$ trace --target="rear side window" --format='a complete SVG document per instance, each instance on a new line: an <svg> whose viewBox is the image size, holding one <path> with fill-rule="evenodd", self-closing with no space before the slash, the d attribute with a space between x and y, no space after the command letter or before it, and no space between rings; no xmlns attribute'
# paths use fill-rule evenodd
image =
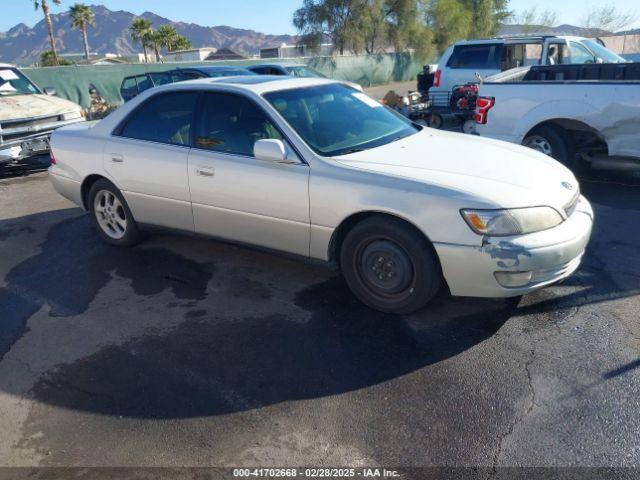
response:
<svg viewBox="0 0 640 480"><path fill-rule="evenodd" d="M191 131L198 94L197 92L174 92L155 96L138 107L127 119L124 125L120 130L119 136L135 139L177 145L189 145Z"/></svg>
<svg viewBox="0 0 640 480"><path fill-rule="evenodd" d="M477 45L463 45L455 46L452 54L446 65L450 68L483 69L499 69L500 65L500 56L502 44L479 44Z"/></svg>

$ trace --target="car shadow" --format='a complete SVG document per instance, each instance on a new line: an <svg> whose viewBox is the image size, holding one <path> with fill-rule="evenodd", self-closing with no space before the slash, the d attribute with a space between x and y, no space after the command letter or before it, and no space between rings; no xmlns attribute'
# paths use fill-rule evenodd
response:
<svg viewBox="0 0 640 480"><path fill-rule="evenodd" d="M75 361L61 364L39 376L30 394L38 401L64 408L125 417L163 419L219 415L254 409L287 401L335 395L380 384L460 354L493 336L512 315L544 312L638 294L640 208L637 203L637 188L621 192L619 185L592 184L585 193L596 198L596 229L580 270L563 284L573 288L564 296L562 288L518 308L518 298L509 300L455 299L442 292L420 313L409 316L384 315L366 308L354 298L340 277L328 272L310 276L319 280L310 282L304 268L294 267L290 260L215 242L193 239L200 256L183 255L174 236L126 250L103 244L85 216L73 216L52 225L38 253L14 266L4 277L4 286L0 288L1 348L6 352L25 331L27 319L47 305L52 322L62 318L81 322L91 313L90 304L114 276L128 281L131 299L123 310L131 323L147 314L134 299L168 291L182 306L174 310L182 317L173 327L148 332L102 348ZM60 213L50 212L0 222L0 232L43 223L41 218ZM218 306L249 300L255 305L243 314L231 313ZM270 264L247 281L246 264ZM276 270L284 280L273 289L266 271ZM213 284L236 286L236 292L209 287ZM50 341L52 345L64 345L63 335ZM0 238L0 242L12 242L14 233ZM11 390L11 381L1 387Z"/></svg>
<svg viewBox="0 0 640 480"><path fill-rule="evenodd" d="M192 241L212 245L205 262L185 257L170 247L176 236L128 249L113 248L101 241L86 215L74 216L52 225L38 253L17 264L4 277L4 286L0 288L1 354L7 352L26 331L27 320L47 306L51 321L84 321L91 311L90 304L114 276L125 280L131 289L126 311L131 322L139 321L145 312L134 299L169 291L182 307L173 308L182 318L175 327L147 332L116 345L110 345L74 362L60 364L40 376L30 394L38 401L66 408L110 415L146 418L180 418L236 412L291 400L334 395L378 384L456 355L491 337L513 313L518 300L453 299L442 291L425 310L412 316L385 315L366 308L355 299L340 276L315 266L319 282L305 285L306 270L288 259L198 239ZM267 279L254 276L249 284L244 276L242 262L268 261L292 281L279 289L268 289ZM214 280L251 290L230 301L242 302L249 296L256 305L251 314L236 316L215 307L221 302L229 301L230 291L207 288ZM25 218L0 221L0 230L42 223L39 218ZM279 313L261 313L283 303L293 303ZM65 345L63 332L59 338L48 339L51 345ZM2 242L11 242L15 235L7 235ZM219 267L224 264L224 275L217 276ZM30 217L54 215L51 211Z"/></svg>

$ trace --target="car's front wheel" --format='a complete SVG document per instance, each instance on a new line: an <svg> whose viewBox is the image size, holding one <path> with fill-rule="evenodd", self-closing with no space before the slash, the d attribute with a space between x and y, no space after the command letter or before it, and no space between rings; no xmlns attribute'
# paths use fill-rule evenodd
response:
<svg viewBox="0 0 640 480"><path fill-rule="evenodd" d="M93 220L102 238L108 243L119 246L132 246L139 242L141 236L140 231L126 202L120 191L112 184L105 180L98 180L92 186L89 193L89 205Z"/></svg>
<svg viewBox="0 0 640 480"><path fill-rule="evenodd" d="M372 308L386 313L405 314L414 312L425 306L437 292L441 285L442 277L435 251L423 236L411 226L400 220L385 216L373 216L359 223L349 231L342 244L340 255L341 271L347 283L355 295L365 304Z"/></svg>

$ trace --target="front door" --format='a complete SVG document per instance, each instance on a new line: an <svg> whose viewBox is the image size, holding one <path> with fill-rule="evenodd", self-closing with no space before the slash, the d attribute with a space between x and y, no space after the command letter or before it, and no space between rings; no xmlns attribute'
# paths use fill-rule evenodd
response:
<svg viewBox="0 0 640 480"><path fill-rule="evenodd" d="M196 232L302 255L308 256L310 231L308 190L309 166L296 157L294 152L288 146L291 163L282 163L259 161L253 155L253 145L258 139L277 138L286 141L267 115L253 100L241 95L221 92L205 92L202 97L200 112L196 125L194 144L189 155L189 177L194 223Z"/></svg>
<svg viewBox="0 0 640 480"><path fill-rule="evenodd" d="M185 230L193 231L193 225L188 178L188 160L191 129L198 96L198 92L185 91L158 94L139 105L127 118L124 123L106 143L103 160L105 169L114 179L124 195L137 222Z"/></svg>

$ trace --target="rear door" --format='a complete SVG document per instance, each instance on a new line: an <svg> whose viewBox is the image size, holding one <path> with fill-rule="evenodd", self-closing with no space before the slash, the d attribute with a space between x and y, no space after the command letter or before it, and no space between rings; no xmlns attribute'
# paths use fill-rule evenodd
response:
<svg viewBox="0 0 640 480"><path fill-rule="evenodd" d="M188 155L198 93L194 91L180 91L156 94L138 106L113 133L106 143L103 160L104 167L121 189L135 217L138 222L191 231L193 230L193 222L188 181Z"/></svg>

